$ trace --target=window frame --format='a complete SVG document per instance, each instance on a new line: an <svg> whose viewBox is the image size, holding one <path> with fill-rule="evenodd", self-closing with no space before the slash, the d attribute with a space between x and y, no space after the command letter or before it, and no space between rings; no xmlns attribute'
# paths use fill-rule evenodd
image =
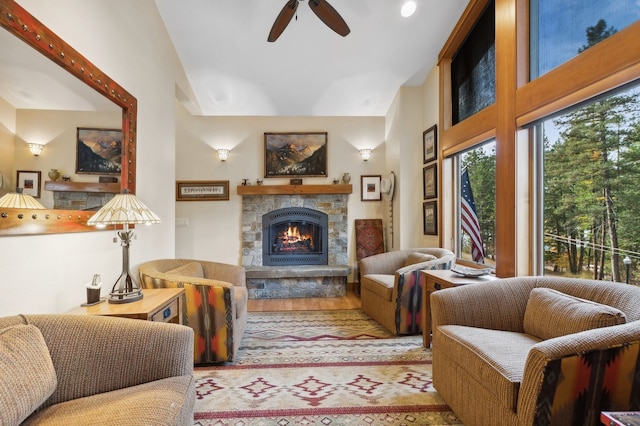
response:
<svg viewBox="0 0 640 426"><path fill-rule="evenodd" d="M521 197L535 194L535 166L533 162L533 123L546 117L640 78L640 54L628 46L637 46L640 39L640 20L634 23L533 81L529 81L529 17L527 0L496 0L496 102L489 107L452 126L450 67L452 58L490 0L471 0L437 58L440 76L440 140L443 166L441 180L443 188L454 187L453 166L448 163L453 155L492 137L496 138L496 274L500 277L537 273L537 267L531 259L537 247L534 227L537 217L535 200L522 205ZM454 243L453 234L456 220L453 196L449 196L441 214L440 242L442 246L450 246ZM517 241L527 240L526 247Z"/></svg>

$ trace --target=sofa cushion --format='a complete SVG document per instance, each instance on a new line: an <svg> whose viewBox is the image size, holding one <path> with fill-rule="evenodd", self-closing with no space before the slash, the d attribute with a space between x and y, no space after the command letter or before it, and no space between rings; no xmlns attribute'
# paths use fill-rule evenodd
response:
<svg viewBox="0 0 640 426"><path fill-rule="evenodd" d="M415 252L413 252L408 255L404 265L406 267L414 264L426 262L437 259L437 257L433 255L425 253Z"/></svg>
<svg viewBox="0 0 640 426"><path fill-rule="evenodd" d="M613 307L565 294L549 288L533 288L530 293L524 316L524 332L544 340L575 333L596 328L611 326L625 323L626 319L624 313Z"/></svg>
<svg viewBox="0 0 640 426"><path fill-rule="evenodd" d="M394 275L378 274L368 274L362 278L362 282L361 286L363 290L366 289L386 301L390 301L394 287L395 277Z"/></svg>
<svg viewBox="0 0 640 426"><path fill-rule="evenodd" d="M32 325L17 325L0 330L0 382L0 424L5 425L19 424L41 405L45 402L54 391L57 385L56 373L45 341L39 329Z"/></svg>
<svg viewBox="0 0 640 426"><path fill-rule="evenodd" d="M483 387L485 394L494 396L491 400L498 401L508 410L515 412L518 401L518 395L528 352L535 344L541 342L538 338L522 333L509 331L486 329L457 325L444 325L438 327L437 342L434 342L434 352L447 355L448 363L453 362L456 369L463 369L475 383Z"/></svg>
<svg viewBox="0 0 640 426"><path fill-rule="evenodd" d="M38 411L28 418L22 426L43 424L70 425L94 425L99 424L122 425L179 425L192 424L193 419L191 410L195 396L194 385L194 380L192 376L176 376L138 385L67 401L50 406Z"/></svg>
<svg viewBox="0 0 640 426"><path fill-rule="evenodd" d="M202 265L198 262L190 262L170 270L165 273L175 275L192 277L197 278L204 278L204 273Z"/></svg>

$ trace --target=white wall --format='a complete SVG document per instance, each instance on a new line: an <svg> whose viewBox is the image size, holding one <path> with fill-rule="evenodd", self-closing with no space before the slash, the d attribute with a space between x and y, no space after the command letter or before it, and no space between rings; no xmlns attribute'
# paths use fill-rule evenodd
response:
<svg viewBox="0 0 640 426"><path fill-rule="evenodd" d="M137 193L138 197L162 218L162 224L137 228L138 238L131 245L131 264L136 265L150 259L174 256L175 106L175 55L152 0L121 0L99 1L73 0L20 0L19 3L136 97L138 102ZM6 237L0 237L0 315L23 313L64 312L77 306L85 301L85 283L89 281L94 273L100 273L105 284L104 295L120 273L122 262L121 246L112 242L112 232L98 232L57 235Z"/></svg>
<svg viewBox="0 0 640 426"><path fill-rule="evenodd" d="M331 184L334 178L339 178L348 171L352 178L353 192L349 197L348 211L349 217L349 245L350 265L355 269L355 250L352 244L354 236L353 221L359 218L382 218L385 210L383 201L373 201L362 202L360 194L360 179L362 175L383 175L385 171L384 117L193 117L177 102L178 118L176 156L176 179L181 180L230 180L230 201L184 201L176 203L176 218L188 219L189 226L176 228L176 257L206 259L236 264L241 264L241 196L237 195L236 188L245 177L255 185L257 178L264 178L264 132L298 132L319 131L328 133L328 178L304 178L304 184ZM232 153L226 162L219 161L214 148L230 148ZM358 148L373 148L371 160L363 162L358 152ZM288 184L288 179L269 178L264 180L264 185Z"/></svg>

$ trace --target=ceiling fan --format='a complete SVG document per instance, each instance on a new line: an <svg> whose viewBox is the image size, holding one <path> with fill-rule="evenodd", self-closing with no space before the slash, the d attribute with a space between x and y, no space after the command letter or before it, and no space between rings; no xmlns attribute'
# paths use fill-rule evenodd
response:
<svg viewBox="0 0 640 426"><path fill-rule="evenodd" d="M344 37L350 33L350 29L344 20L336 10L325 0L308 0L309 6L322 22L337 33ZM300 0L288 0L276 19L272 27L268 37L268 42L275 42L285 29L295 14Z"/></svg>

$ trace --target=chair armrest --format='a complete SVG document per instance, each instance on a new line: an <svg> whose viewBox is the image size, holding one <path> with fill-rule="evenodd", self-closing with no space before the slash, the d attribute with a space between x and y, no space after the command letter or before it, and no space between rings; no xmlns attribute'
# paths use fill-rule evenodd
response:
<svg viewBox="0 0 640 426"><path fill-rule="evenodd" d="M171 377L189 375L193 375L193 347L194 341L192 329L181 325L111 317L80 315L27 315L26 320L40 329L48 346L58 379L58 386L45 405L50 405L60 402Z"/></svg>
<svg viewBox="0 0 640 426"><path fill-rule="evenodd" d="M523 332L523 321L530 290L536 284L532 282L530 286L522 285L512 285L514 279L510 278L484 283L466 285L437 291L431 294L430 300L431 304L432 330L436 331L438 326L450 324L468 326L507 331Z"/></svg>
<svg viewBox="0 0 640 426"><path fill-rule="evenodd" d="M533 424L536 416L536 408L540 403L540 398L547 399L549 394L539 396L545 392L545 386L549 387L553 382L553 377L560 377L558 360L567 359L570 366L581 364L591 366L581 370L575 379L580 381L584 386L588 386L596 375L600 376L596 382L602 383L606 365L612 365L610 374L616 375L618 379L638 377L640 365L640 357L638 349L628 351L626 355L634 359L622 361L620 357L625 346L631 344L640 345L640 321L634 321L626 324L589 330L543 341L532 347L525 363L518 402L518 416L523 424ZM623 374L617 371L615 366L621 367L623 365L635 367L635 372L627 371ZM616 386L615 380L610 377L603 381L609 386ZM631 392L632 386L616 384L619 391L626 388ZM591 360L574 361L574 359L587 356ZM569 373L563 380L570 381L574 375ZM546 378L547 373L553 375L551 379ZM576 392L581 391L580 386L576 385ZM571 383L565 383L567 389L571 387ZM589 354L595 352L596 356L591 358ZM600 391L589 388L589 392ZM585 402L592 399L585 396ZM622 400L626 399L622 395L618 395ZM622 411L629 408L621 407Z"/></svg>

